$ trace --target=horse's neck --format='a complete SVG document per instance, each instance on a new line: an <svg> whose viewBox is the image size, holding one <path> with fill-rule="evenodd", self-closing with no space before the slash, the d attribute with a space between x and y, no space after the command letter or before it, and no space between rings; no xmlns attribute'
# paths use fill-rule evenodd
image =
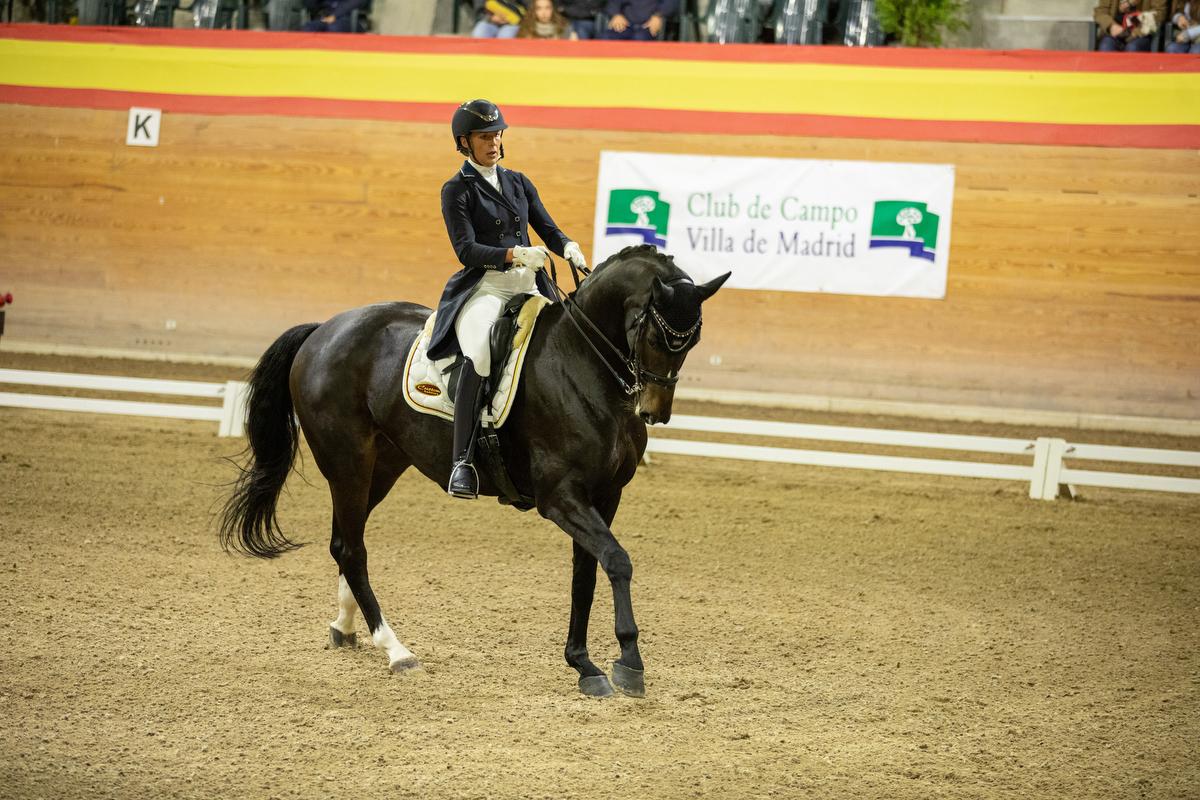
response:
<svg viewBox="0 0 1200 800"><path fill-rule="evenodd" d="M561 370L562 379L586 389L565 394L557 390L537 401L554 404L566 397L576 398L575 402L609 408L624 397L618 380L613 377L614 370L621 379L630 379L623 363L628 347L624 330L624 294L619 285L605 286L597 284L580 290L569 303L578 303L577 309L569 309L566 303L556 304L544 311L534 332L536 357L540 363ZM617 351L613 350L600 339L587 320L592 322ZM527 384L527 391L541 392L539 388Z"/></svg>
<svg viewBox="0 0 1200 800"><path fill-rule="evenodd" d="M625 332L625 315L627 303L631 295L629 282L620 280L620 276L601 273L588 279L597 281L592 285L585 284L576 295L578 306L606 337L623 352L627 346Z"/></svg>

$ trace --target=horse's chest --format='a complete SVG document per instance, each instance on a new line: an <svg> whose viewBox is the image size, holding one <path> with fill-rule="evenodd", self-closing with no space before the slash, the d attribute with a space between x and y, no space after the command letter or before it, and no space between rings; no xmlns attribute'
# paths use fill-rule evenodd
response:
<svg viewBox="0 0 1200 800"><path fill-rule="evenodd" d="M627 429L619 432L612 437L609 457L614 479L619 485L626 485L633 477L645 448L646 440L644 424L640 431Z"/></svg>

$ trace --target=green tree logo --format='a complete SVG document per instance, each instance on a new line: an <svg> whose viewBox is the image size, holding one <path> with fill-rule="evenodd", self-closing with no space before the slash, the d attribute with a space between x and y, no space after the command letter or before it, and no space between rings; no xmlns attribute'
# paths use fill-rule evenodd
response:
<svg viewBox="0 0 1200 800"><path fill-rule="evenodd" d="M610 192L606 231L606 235L634 234L640 236L644 242L662 248L666 247L666 236L671 204L661 199L657 191L642 189L615 189Z"/></svg>
<svg viewBox="0 0 1200 800"><path fill-rule="evenodd" d="M929 211L926 203L907 200L891 200L875 202L869 249L895 247L907 249L911 257L926 259L931 262L935 260L938 230L940 219L939 215Z"/></svg>

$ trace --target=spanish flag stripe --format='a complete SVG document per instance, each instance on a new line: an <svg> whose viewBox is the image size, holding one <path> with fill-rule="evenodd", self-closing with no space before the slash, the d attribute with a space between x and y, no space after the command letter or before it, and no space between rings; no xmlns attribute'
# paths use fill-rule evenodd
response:
<svg viewBox="0 0 1200 800"><path fill-rule="evenodd" d="M119 41L0 36L0 101L116 107L118 102L208 113L270 113L398 119L447 118L449 108L480 93L480 75L488 75L488 98L520 112L512 119L528 125L645 130L676 130L1016 142L1188 148L1200 144L1200 71L1190 67L1197 59L1175 58L1185 69L1148 71L1045 70L880 64L858 55L860 62L713 60L669 57L672 47L636 43L628 57L611 57L604 48L564 56L516 51L464 52L460 39L399 39L420 47L380 49L318 48L320 42L384 38L195 31L284 42L299 38L311 48L222 46L167 43L159 36L140 44L136 35L161 31L120 31ZM845 48L759 48L754 52L779 53ZM727 49L716 45L691 46L717 56Z"/></svg>

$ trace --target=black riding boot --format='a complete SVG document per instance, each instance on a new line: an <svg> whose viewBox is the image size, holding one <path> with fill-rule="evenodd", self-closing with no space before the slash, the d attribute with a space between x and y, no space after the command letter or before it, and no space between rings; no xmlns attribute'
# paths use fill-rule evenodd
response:
<svg viewBox="0 0 1200 800"><path fill-rule="evenodd" d="M472 360L466 358L460 374L454 408L453 433L452 468L448 485L448 493L455 498L474 499L478 496L478 477L472 462L475 429L480 417L483 379L475 370Z"/></svg>

